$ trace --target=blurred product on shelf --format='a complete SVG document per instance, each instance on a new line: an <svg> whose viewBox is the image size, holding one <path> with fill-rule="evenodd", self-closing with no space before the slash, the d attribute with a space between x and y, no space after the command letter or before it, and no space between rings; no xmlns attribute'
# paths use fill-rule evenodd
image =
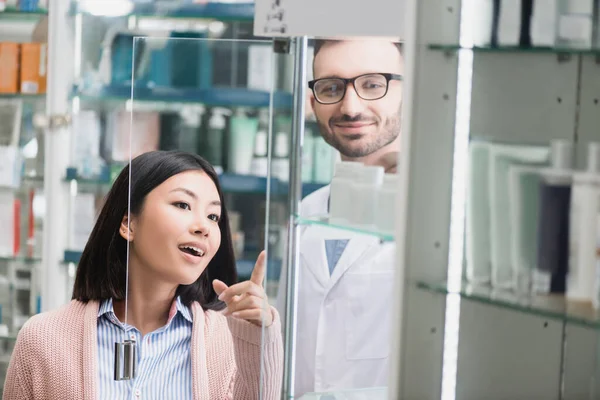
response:
<svg viewBox="0 0 600 400"><path fill-rule="evenodd" d="M72 124L73 128L74 143L72 146L72 152L71 157L78 172L78 175L83 178L90 179L99 176L105 164L100 156L101 124L99 115L97 112L89 110L82 110L74 116Z"/></svg>
<svg viewBox="0 0 600 400"><path fill-rule="evenodd" d="M39 94L46 93L47 79L47 45L43 43L22 43L21 47L20 80L21 93L28 94Z"/></svg>
<svg viewBox="0 0 600 400"><path fill-rule="evenodd" d="M0 12L1 12L5 11L6 7L6 0L0 0Z"/></svg>
<svg viewBox="0 0 600 400"><path fill-rule="evenodd" d="M261 109L259 112L259 123L254 145L254 150L251 169L252 175L264 177L268 177L268 138L270 121L269 120L269 109Z"/></svg>
<svg viewBox="0 0 600 400"><path fill-rule="evenodd" d="M236 109L235 113L230 120L230 131L229 131L227 159L228 171L236 174L249 175L251 170L251 166L255 139L258 128L258 119L248 116L245 109L240 107Z"/></svg>
<svg viewBox="0 0 600 400"><path fill-rule="evenodd" d="M47 80L47 45L44 43L24 43L0 42L0 93L11 94L21 93L26 94L42 94L46 92Z"/></svg>
<svg viewBox="0 0 600 400"><path fill-rule="evenodd" d="M223 108L213 108L211 111L206 130L199 148L199 154L205 158L215 169L217 173L223 173L224 169L224 160L225 150L224 145L227 134L227 116L231 114L230 110Z"/></svg>
<svg viewBox="0 0 600 400"><path fill-rule="evenodd" d="M245 235L242 229L242 222L241 224L242 217L241 213L236 211L230 210L228 213L231 235L232 235L233 247L235 259L238 260L242 259L244 255L245 241Z"/></svg>
<svg viewBox="0 0 600 400"><path fill-rule="evenodd" d="M277 69L274 68L274 62L273 51L268 42L263 45L255 44L248 46L248 80L247 85L249 89L263 90L264 91L271 92L277 79Z"/></svg>
<svg viewBox="0 0 600 400"><path fill-rule="evenodd" d="M339 158L339 154L319 135L315 137L314 152L314 170L313 182L321 184L329 184L333 176L335 163Z"/></svg>
<svg viewBox="0 0 600 400"><path fill-rule="evenodd" d="M70 222L71 232L69 240L69 247L70 249L82 251L85 246L93 228L98 210L97 203L97 195L93 193L79 193L76 195L71 197L71 220Z"/></svg>
<svg viewBox="0 0 600 400"><path fill-rule="evenodd" d="M510 214L511 200L509 189L509 171L512 164L528 165L541 167L548 164L549 156L549 146L531 146L490 143L490 158L488 182L489 188L489 206L491 210L490 226L491 232L491 278L492 286L499 288L512 289L515 283L512 262L513 245L512 238L514 234L511 230L511 219L506 217Z"/></svg>
<svg viewBox="0 0 600 400"><path fill-rule="evenodd" d="M594 17L594 4L595 0L565 0L557 2L556 37L556 46L573 48L588 49L592 47L593 39Z"/></svg>
<svg viewBox="0 0 600 400"><path fill-rule="evenodd" d="M27 12L31 12L39 10L40 2L39 0L18 0L19 10L22 11Z"/></svg>
<svg viewBox="0 0 600 400"><path fill-rule="evenodd" d="M290 164L289 166L289 155L291 136L291 118L286 115L280 115L275 118L274 125L274 143L272 165L272 176L282 182L287 182L289 179Z"/></svg>
<svg viewBox="0 0 600 400"><path fill-rule="evenodd" d="M0 188L0 226L4 227L0 231L0 257L12 257L15 255L16 237L19 237L16 234L20 228L20 223L19 216L16 212L18 209L14 193L10 191Z"/></svg>
<svg viewBox="0 0 600 400"><path fill-rule="evenodd" d="M160 142L160 122L158 112L126 111L117 111L109 114L107 124L107 133L106 141L109 150L110 161L123 162L128 162L131 153L131 158L150 151L157 150Z"/></svg>
<svg viewBox="0 0 600 400"><path fill-rule="evenodd" d="M19 43L4 42L0 42L0 93L11 94L19 93Z"/></svg>

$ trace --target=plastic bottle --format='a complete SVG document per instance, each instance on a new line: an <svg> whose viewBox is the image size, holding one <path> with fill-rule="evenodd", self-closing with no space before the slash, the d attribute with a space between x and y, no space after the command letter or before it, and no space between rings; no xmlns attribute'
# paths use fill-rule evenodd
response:
<svg viewBox="0 0 600 400"><path fill-rule="evenodd" d="M205 139L205 147L202 152L206 155L206 159L210 162L218 173L223 173L223 152L224 140L226 133L226 115L231 111L221 108L214 108L212 111L211 116L208 122L208 126Z"/></svg>
<svg viewBox="0 0 600 400"><path fill-rule="evenodd" d="M337 163L336 162L334 175L332 181L331 180L329 207L330 222L334 224L345 224L349 222L349 218L352 213L352 202L350 200L353 194L352 189L352 182L357 176L362 165L361 163L357 162L342 161Z"/></svg>
<svg viewBox="0 0 600 400"><path fill-rule="evenodd" d="M352 208L352 212L349 216L349 222L351 226L367 229L374 229L376 225L376 211L378 200L378 194L383 182L384 172L384 168L380 166L361 166L357 174L356 179L352 180L351 196L345 200L350 203Z"/></svg>

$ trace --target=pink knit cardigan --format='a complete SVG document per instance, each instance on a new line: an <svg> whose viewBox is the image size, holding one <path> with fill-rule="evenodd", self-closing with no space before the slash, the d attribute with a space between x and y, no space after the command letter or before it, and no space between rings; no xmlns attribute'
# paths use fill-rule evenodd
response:
<svg viewBox="0 0 600 400"><path fill-rule="evenodd" d="M75 300L57 310L37 315L30 319L20 331L9 366L3 396L3 400L96 400L98 371L97 360L97 318L99 303L94 301L83 303ZM204 311L198 303L193 303L191 308L193 315L193 326L191 343L193 399L198 400L251 400L256 399L271 400L280 399L283 363L283 354L280 319L274 309L274 324L264 330L250 323L225 316L216 311ZM264 370L261 376L261 358Z"/></svg>

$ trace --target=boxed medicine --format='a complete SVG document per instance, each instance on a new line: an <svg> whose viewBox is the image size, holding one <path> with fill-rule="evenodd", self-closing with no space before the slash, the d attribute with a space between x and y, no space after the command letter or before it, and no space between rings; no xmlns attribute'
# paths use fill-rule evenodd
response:
<svg viewBox="0 0 600 400"><path fill-rule="evenodd" d="M46 92L47 78L47 44L43 43L22 43L21 48L20 79L20 92L26 94L42 94Z"/></svg>
<svg viewBox="0 0 600 400"><path fill-rule="evenodd" d="M14 94L18 92L19 84L19 44L10 42L0 42L0 93L9 94Z"/></svg>

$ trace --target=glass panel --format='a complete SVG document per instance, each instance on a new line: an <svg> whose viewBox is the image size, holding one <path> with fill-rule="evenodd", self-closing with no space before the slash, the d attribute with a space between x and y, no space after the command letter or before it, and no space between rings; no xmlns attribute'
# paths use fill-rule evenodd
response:
<svg viewBox="0 0 600 400"><path fill-rule="evenodd" d="M153 365L144 359L144 345L152 330L144 330L144 316L139 313L140 301L156 304L164 316L175 300L177 325L201 326L198 318L211 325L211 332L185 346L192 356L192 366L199 362L194 351L204 348L210 361L205 367L211 374L244 357L250 364L239 364L233 396L237 399L278 391L282 363L280 322L273 324L275 313L268 306L269 277L276 263L272 247L265 248L272 232L264 227L270 209L266 193L273 193L278 200L288 191L284 176L268 176L268 157L271 113L289 115L292 95L281 86L272 91L273 81L281 69L274 55L272 41L208 39L209 33L189 31L166 38L132 36L123 40L124 58L116 68L134 73L131 78L113 82L110 89L132 95L125 109L111 112L107 123L112 129L112 160L132 166L128 217L121 221L122 232L129 232L128 299L117 302L131 328L124 340L134 338L138 351L136 380L144 380ZM167 392L185 398L192 390L191 366L184 363L167 381L174 384ZM224 373L211 378L216 386L215 398L225 397L233 377ZM264 248L268 250L268 266L259 255ZM149 383L146 390L165 390L162 383L160 388ZM217 341L231 334L233 343ZM169 320L161 317L157 321L156 329ZM289 141L289 126L281 128ZM128 180L116 178L117 187ZM174 357L167 348L163 357ZM196 307L197 303L203 307L206 317ZM268 366L262 371L261 357ZM190 312L193 323L184 317Z"/></svg>
<svg viewBox="0 0 600 400"><path fill-rule="evenodd" d="M598 134L590 117L597 114L597 69L583 69L598 53L598 43L590 20L597 19L598 8L590 2L578 9L569 1L556 1L556 9L541 7L539 2L521 1L521 7L497 7L501 2L461 2L460 38L436 36L434 43L419 45L417 97L427 113L414 113L413 137L417 142L410 150L414 160L424 160L435 154L439 161L424 163L411 172L411 190L421 194L407 212L417 220L422 220L433 206L450 210L440 220L450 220L447 260L408 264L413 301L406 318L414 324L405 330L408 335L404 365L404 382L411 382L411 369L442 378L441 393L443 399L496 397L501 398L597 398L598 358L598 223L599 201ZM414 243L445 234L433 223L425 221L426 229L413 228L407 233ZM443 355L433 354L436 360L413 363L414 356L440 347ZM445 85L450 74L457 77L455 97L447 94L453 89ZM418 23L423 26L435 25L434 16L422 14ZM408 388L422 394L423 384ZM426 120L433 115L441 116L435 124ZM418 253L421 249L417 243L408 253ZM564 78L559 84L551 77L560 74ZM428 184L444 189L423 190ZM427 148L435 144L443 153ZM446 24L449 14L438 21ZM439 304L445 311L437 316ZM446 102L436 102L442 95ZM448 176L438 180L436 174ZM451 196L443 192L452 189Z"/></svg>
<svg viewBox="0 0 600 400"><path fill-rule="evenodd" d="M310 40L306 68L308 72L306 105L305 126L301 159L289 168L293 171L301 168L301 181L326 185L311 192L303 191L299 215L293 215L290 222L297 225L298 237L296 282L297 286L295 324L296 349L292 392L283 395L300 399L373 398L385 398L385 390L361 391L365 389L386 387L388 383L392 340L391 333L394 317L389 305L395 291L394 272L397 268L394 239L397 180L396 171L399 149L403 62L399 47L388 39L373 39L338 41ZM308 80L333 77L349 79L366 74L385 74L374 80L363 80L344 86L320 85L317 94L308 88ZM281 314L285 316L285 306L292 291L287 285L293 268L286 263L281 274L277 304ZM373 91L386 94L382 97L371 101ZM339 102L330 105L332 99L341 97Z"/></svg>

